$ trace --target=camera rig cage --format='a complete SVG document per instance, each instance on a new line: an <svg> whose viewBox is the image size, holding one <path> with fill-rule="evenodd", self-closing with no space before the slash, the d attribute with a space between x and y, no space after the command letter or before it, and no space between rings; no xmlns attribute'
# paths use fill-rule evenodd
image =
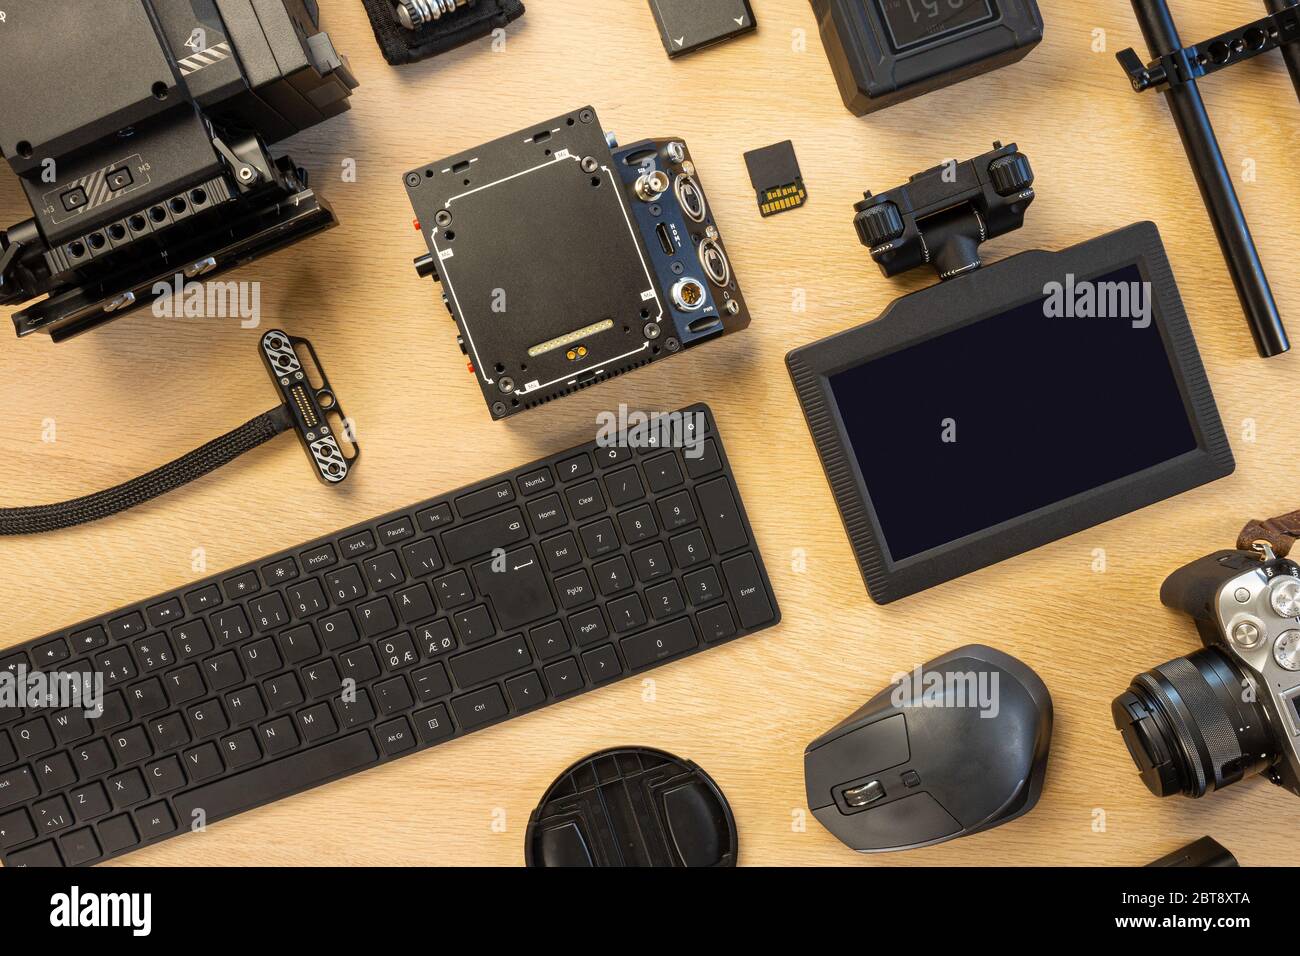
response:
<svg viewBox="0 0 1300 956"><path fill-rule="evenodd" d="M74 16L66 4L39 0L9 0L0 38L0 152L18 175L34 217L0 232L0 305L17 305L46 294L47 298L13 315L18 336L44 331L57 342L153 301L155 284L215 275L337 224L331 208L308 187L306 173L287 158L273 158L268 146L345 111L356 80L320 26L316 0L78 0Z"/></svg>
<svg viewBox="0 0 1300 956"><path fill-rule="evenodd" d="M459 327L458 341L495 420L500 419L748 326L750 317L688 148L680 139L644 140L621 148L604 132L593 108L585 107L468 151L407 171L403 180L429 253L415 259L417 273L440 281L443 301Z"/></svg>

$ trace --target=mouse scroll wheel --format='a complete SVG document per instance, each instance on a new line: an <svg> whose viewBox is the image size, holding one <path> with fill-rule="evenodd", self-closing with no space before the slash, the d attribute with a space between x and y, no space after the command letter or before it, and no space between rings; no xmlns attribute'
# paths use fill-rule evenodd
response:
<svg viewBox="0 0 1300 956"><path fill-rule="evenodd" d="M884 788L877 779L864 784L846 789L843 794L845 802L849 807L858 808L863 807L884 798L886 794Z"/></svg>

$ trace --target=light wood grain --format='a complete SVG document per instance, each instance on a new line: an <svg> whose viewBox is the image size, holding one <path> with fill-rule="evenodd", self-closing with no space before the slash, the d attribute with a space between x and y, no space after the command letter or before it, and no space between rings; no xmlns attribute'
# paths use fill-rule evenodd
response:
<svg viewBox="0 0 1300 956"><path fill-rule="evenodd" d="M1295 798L1259 780L1200 801L1154 799L1142 787L1109 717L1109 703L1133 674L1198 646L1191 623L1158 605L1157 587L1175 566L1230 543L1244 519L1300 506L1292 394L1299 358L1258 360L1163 98L1132 94L1112 55L1128 44L1146 52L1127 0L1041 0L1048 37L1023 63L860 120L842 109L807 0L755 0L760 32L674 63L666 58L643 0L533 0L499 53L486 41L417 66L393 69L381 60L358 2L323 3L325 23L361 80L350 114L301 135L289 145L341 217L341 227L232 276L262 282L263 322L311 337L358 428L365 457L346 490L318 486L291 438L275 442L211 478L133 513L72 532L0 542L0 647L18 643L92 615L196 580L193 554L202 548L209 574L487 476L591 437L597 412L620 403L651 410L707 400L717 415L785 617L780 627L614 686L125 858L123 864L521 864L525 821L548 782L574 759L608 745L647 743L698 761L724 787L737 815L745 864L1128 864L1144 862L1208 832L1251 865L1300 859ZM996 138L1019 143L1034 163L1039 195L1023 230L987 245L990 259L1032 248L1061 248L1143 218L1160 224L1239 465L1235 476L882 609L864 591L782 362L788 349L877 316L893 298L932 280L885 281L854 237L851 206L865 188L885 189L946 158L978 155ZM690 143L755 318L750 330L497 425L490 421L433 284L416 278L410 260L423 251L400 180L401 171L590 102L622 140L674 134ZM1005 828L927 850L864 860L803 816L802 748L901 671L971 640L995 644L1037 668L1054 694L1057 721L1046 789L1036 811ZM40 338L0 346L1 501L12 505L62 499L133 477L272 405L252 332L225 320L168 321L140 313L58 347ZM1254 162L1258 179L1237 184L1283 311L1300 325L1300 279L1293 268L1300 110L1280 59L1268 56L1204 84L1230 169ZM761 221L741 153L788 137L794 140L811 195L807 208ZM1200 39L1259 15L1258 3L1177 0L1184 39ZM0 223L29 216L13 175L0 171ZM357 160L357 182L339 181L347 158ZM1104 574L1090 570L1096 548L1108 556Z"/></svg>

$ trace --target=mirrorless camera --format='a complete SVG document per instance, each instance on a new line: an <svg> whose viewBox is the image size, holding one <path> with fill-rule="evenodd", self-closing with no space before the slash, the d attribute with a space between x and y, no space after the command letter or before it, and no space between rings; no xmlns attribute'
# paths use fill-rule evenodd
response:
<svg viewBox="0 0 1300 956"><path fill-rule="evenodd" d="M0 306L18 305L45 296L12 317L19 336L41 331L61 340L147 304L180 275L188 279L214 276L336 224L334 214L306 183L306 173L289 158L272 156L268 146L345 111L356 80L319 25L315 0L79 0L75 5L44 0L8 0L0 33L0 151L18 176L34 217L0 231Z"/></svg>
<svg viewBox="0 0 1300 956"><path fill-rule="evenodd" d="M1112 714L1146 785L1157 796L1180 794L1197 798L1257 773L1300 796L1300 564L1277 556L1261 541L1256 552L1236 550L1215 552L1176 571L1162 584L1161 603L1192 615L1205 647L1137 675L1127 690L1113 701Z"/></svg>

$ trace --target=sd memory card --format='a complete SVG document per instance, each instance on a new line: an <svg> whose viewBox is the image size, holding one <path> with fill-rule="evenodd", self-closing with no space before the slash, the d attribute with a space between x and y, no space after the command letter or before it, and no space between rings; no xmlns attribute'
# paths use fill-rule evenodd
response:
<svg viewBox="0 0 1300 956"><path fill-rule="evenodd" d="M744 157L756 195L760 212L765 217L801 207L807 200L807 192L792 142L789 140L746 153Z"/></svg>
<svg viewBox="0 0 1300 956"><path fill-rule="evenodd" d="M662 41L669 57L676 57L749 32L757 27L749 0L650 0L650 5L660 32Z"/></svg>

